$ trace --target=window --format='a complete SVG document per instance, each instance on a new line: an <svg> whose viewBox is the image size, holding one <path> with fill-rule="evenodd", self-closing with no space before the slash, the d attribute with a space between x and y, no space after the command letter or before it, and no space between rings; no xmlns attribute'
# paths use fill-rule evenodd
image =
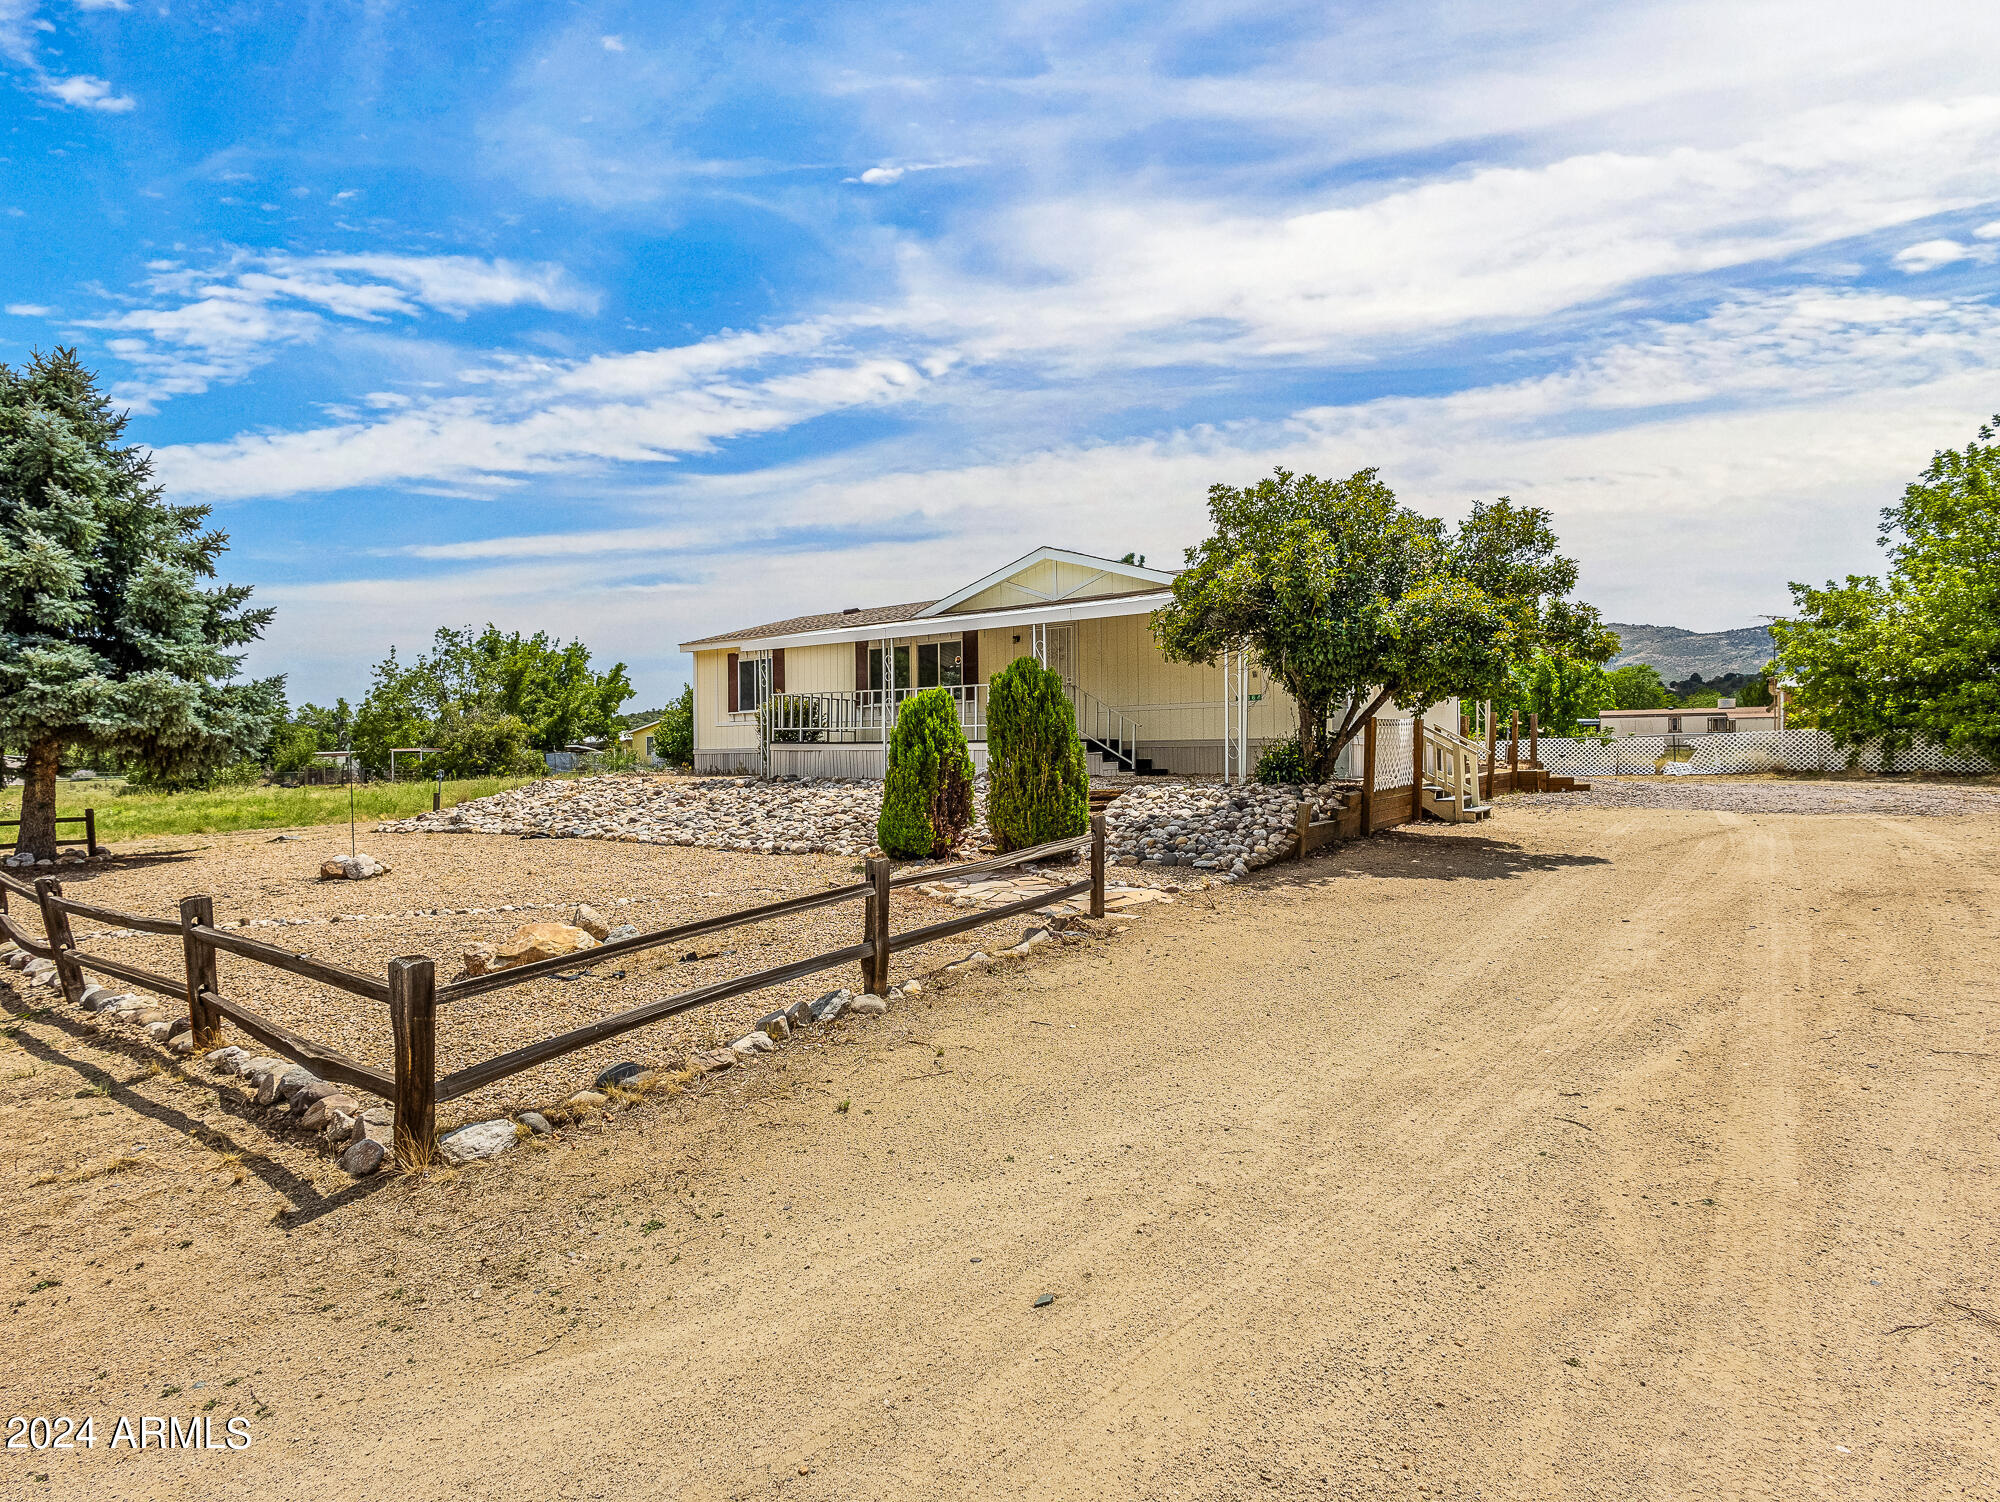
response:
<svg viewBox="0 0 2000 1502"><path fill-rule="evenodd" d="M910 647L906 644L895 646L894 653L895 687L905 689L912 685ZM870 689L880 690L890 686L884 682L883 663L883 650L878 647L870 649L869 659Z"/></svg>
<svg viewBox="0 0 2000 1502"><path fill-rule="evenodd" d="M751 713L761 708L768 696L769 674L769 659L764 657L752 657L745 655L738 660L738 712Z"/></svg>
<svg viewBox="0 0 2000 1502"><path fill-rule="evenodd" d="M917 649L917 687L924 688L943 686L956 687L962 683L962 643L959 639L940 642L920 644Z"/></svg>

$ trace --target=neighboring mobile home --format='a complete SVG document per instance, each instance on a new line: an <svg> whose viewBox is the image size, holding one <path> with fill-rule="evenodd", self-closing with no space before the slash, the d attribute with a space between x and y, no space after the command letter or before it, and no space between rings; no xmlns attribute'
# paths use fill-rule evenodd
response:
<svg viewBox="0 0 2000 1502"><path fill-rule="evenodd" d="M1265 744L1296 732L1294 704L1254 660L1215 667L1169 663L1150 636L1150 617L1171 598L1172 573L1046 546L939 599L800 616L680 644L694 658L695 768L700 772L881 778L892 705L922 688L943 687L956 699L976 766L985 769L987 687L993 676L1022 655L1034 657L1063 676L1094 771L1215 775L1254 764ZM1456 700L1426 716L1447 729L1457 727Z"/></svg>

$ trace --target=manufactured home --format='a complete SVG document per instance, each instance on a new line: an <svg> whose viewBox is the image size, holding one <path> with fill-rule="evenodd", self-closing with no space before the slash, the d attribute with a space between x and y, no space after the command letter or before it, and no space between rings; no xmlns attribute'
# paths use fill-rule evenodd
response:
<svg viewBox="0 0 2000 1502"><path fill-rule="evenodd" d="M854 606L780 620L679 644L694 659L695 767L699 772L814 777L882 778L886 763L886 736L897 702L921 689L944 688L955 699L976 766L985 770L987 689L993 676L1019 657L1030 656L1062 675L1094 775L1165 773L1240 778L1270 742L1296 733L1294 704L1253 659L1236 654L1217 667L1168 662L1151 636L1150 617L1171 598L1172 573L1045 546L938 599L879 606ZM1445 729L1457 727L1457 702L1435 706L1426 717Z"/></svg>

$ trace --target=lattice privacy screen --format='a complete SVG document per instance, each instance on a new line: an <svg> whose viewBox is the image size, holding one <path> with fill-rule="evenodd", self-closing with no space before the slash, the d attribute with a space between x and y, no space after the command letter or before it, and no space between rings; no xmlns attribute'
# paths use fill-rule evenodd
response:
<svg viewBox="0 0 2000 1502"><path fill-rule="evenodd" d="M1982 773L1997 770L1985 759L1923 743L1900 749L1886 762L1879 742L1869 742L1857 749L1840 747L1826 731L1789 728L1783 731L1724 732L1673 737L1627 737L1605 744L1589 739L1543 737L1538 748L1542 764L1555 775L1641 775L1665 772L1670 767L1693 773L1732 773L1774 771L1841 771L1852 766L1867 771ZM1497 752L1502 763L1508 758L1504 741Z"/></svg>
<svg viewBox="0 0 2000 1502"><path fill-rule="evenodd" d="M1374 786L1377 790L1411 786L1413 772L1413 728L1411 719L1378 717Z"/></svg>

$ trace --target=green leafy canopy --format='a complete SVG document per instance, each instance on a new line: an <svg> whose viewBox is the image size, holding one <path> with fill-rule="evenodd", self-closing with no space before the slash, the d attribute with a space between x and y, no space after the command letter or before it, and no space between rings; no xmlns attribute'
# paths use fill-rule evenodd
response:
<svg viewBox="0 0 2000 1502"><path fill-rule="evenodd" d="M1793 583L1795 615L1772 623L1777 666L1794 680L1789 700L1793 723L1819 726L1847 746L1878 738L1890 752L1919 739L2000 760L2000 444L1994 443L1998 415L1961 450L1941 450L1895 504L1882 512L1881 539L1892 561L1886 579L1855 575L1819 588Z"/></svg>
<svg viewBox="0 0 2000 1502"><path fill-rule="evenodd" d="M1212 537L1188 551L1171 603L1155 614L1153 634L1170 660L1213 664L1227 651L1251 650L1298 704L1300 757L1305 774L1324 778L1341 747L1390 701L1413 712L1454 696L1503 695L1514 667L1538 652L1597 663L1617 649L1594 609L1566 598L1577 583L1576 564L1560 555L1547 512L1510 502L1476 503L1457 530L1399 504L1373 468L1334 481L1280 470L1246 489L1217 483L1209 492Z"/></svg>

